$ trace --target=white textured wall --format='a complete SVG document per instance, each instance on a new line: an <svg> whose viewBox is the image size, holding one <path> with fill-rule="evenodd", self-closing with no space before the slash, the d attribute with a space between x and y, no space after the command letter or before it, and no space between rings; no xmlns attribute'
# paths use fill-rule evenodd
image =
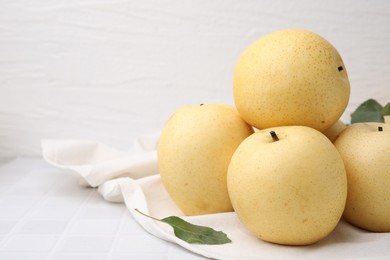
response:
<svg viewBox="0 0 390 260"><path fill-rule="evenodd" d="M337 0L317 1L308 0L294 1L273 0L269 1L197 0L190 1L176 0L164 1L160 0L0 0L0 156L36 155L40 154L39 139L44 138L76 138L97 140L121 149L127 149L135 136L160 130L165 121L177 107L186 104L214 102L233 104L232 91L233 66L240 53L254 40L272 31L293 27L305 28L318 33L330 41L340 52L348 71L352 88L351 103L342 119L348 122L348 114L360 103L370 96L384 103L390 101L390 1L384 0L370 1Z"/></svg>

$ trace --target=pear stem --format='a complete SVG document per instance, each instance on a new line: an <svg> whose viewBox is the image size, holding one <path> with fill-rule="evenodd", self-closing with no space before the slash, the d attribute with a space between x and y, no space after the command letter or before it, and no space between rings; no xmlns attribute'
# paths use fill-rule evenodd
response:
<svg viewBox="0 0 390 260"><path fill-rule="evenodd" d="M378 129L379 132L382 132L383 131L383 127L379 126Z"/></svg>
<svg viewBox="0 0 390 260"><path fill-rule="evenodd" d="M279 139L277 135L274 131L270 131L270 134L273 140L274 141L278 141Z"/></svg>

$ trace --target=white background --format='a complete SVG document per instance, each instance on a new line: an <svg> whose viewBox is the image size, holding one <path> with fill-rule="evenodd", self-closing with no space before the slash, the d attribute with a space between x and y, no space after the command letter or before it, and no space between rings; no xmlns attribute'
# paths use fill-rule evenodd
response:
<svg viewBox="0 0 390 260"><path fill-rule="evenodd" d="M0 0L0 157L40 155L40 138L71 138L96 140L124 150L130 147L135 136L159 131L167 119L177 107L187 104L208 103L225 103L233 105L232 82L234 64L242 51L257 38L276 30L293 27L309 29L328 39L339 51L347 68L352 88L350 103L342 119L349 123L349 114L362 102L368 98L374 98L383 104L390 102L390 1L385 0L371 1L335 0L319 1L306 0L296 1L202 0L194 1L172 0L168 1L148 0Z"/></svg>

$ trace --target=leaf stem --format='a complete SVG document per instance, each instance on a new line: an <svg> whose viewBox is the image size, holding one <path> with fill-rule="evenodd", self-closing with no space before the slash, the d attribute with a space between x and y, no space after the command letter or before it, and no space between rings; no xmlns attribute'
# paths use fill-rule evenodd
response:
<svg viewBox="0 0 390 260"><path fill-rule="evenodd" d="M140 211L139 209L135 208L134 210L140 214L144 216L157 221L162 222L162 220L156 218L146 214Z"/></svg>

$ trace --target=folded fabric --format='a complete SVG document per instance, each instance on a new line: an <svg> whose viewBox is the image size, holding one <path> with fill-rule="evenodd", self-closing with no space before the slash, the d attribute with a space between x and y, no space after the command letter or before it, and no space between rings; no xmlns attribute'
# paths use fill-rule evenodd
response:
<svg viewBox="0 0 390 260"><path fill-rule="evenodd" d="M361 230L341 221L333 232L323 240L313 245L297 247L277 245L261 241L248 232L238 219L237 215L233 212L195 216L185 216L175 205L164 188L157 170L157 156L156 149L159 135L143 136L137 139L132 152L119 151L98 142L79 140L42 140L42 157L49 163L61 169L74 171L79 174L84 184L97 188L104 199L113 202L124 202L133 218L148 232L161 239L175 243L193 252L206 257L217 259L323 259L335 258L340 259L346 258L387 259L390 255L390 233L372 233ZM169 216L178 216L193 224L207 226L225 232L233 242L222 245L212 245L190 244L176 237L169 225L150 219L138 213L135 209L158 218L163 218Z"/></svg>
<svg viewBox="0 0 390 260"><path fill-rule="evenodd" d="M136 142L136 150L142 150L134 154L121 152L100 143L90 141L76 140L42 140L42 144L43 158L49 163L59 168L73 170L80 174L82 181L92 187L97 187L109 180L123 176L127 176L135 179L157 173L157 154L155 148L150 149L154 144L147 138L148 144L144 138L139 138Z"/></svg>

